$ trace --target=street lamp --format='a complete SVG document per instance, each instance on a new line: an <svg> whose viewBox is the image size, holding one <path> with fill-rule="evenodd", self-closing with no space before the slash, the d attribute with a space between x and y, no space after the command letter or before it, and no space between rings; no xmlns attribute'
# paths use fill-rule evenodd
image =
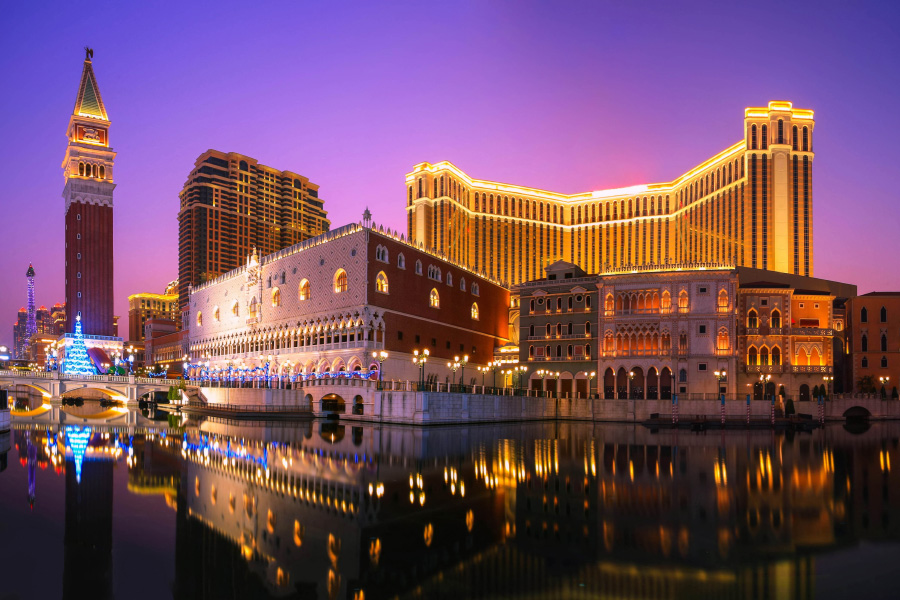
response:
<svg viewBox="0 0 900 600"><path fill-rule="evenodd" d="M727 379L727 373L725 369L720 370L722 371L717 370L713 373L718 383L718 388L717 393L724 393L721 387L721 382Z"/></svg>
<svg viewBox="0 0 900 600"><path fill-rule="evenodd" d="M376 359L379 364L379 382L383 382L383 363L388 357L388 353L383 350L376 353L375 356Z"/></svg>
<svg viewBox="0 0 900 600"><path fill-rule="evenodd" d="M889 381L890 377L888 376L882 376L878 378L881 383L881 394L882 398L886 398L886 392L885 387L886 385Z"/></svg>
<svg viewBox="0 0 900 600"><path fill-rule="evenodd" d="M587 375L589 380L588 393L588 398L592 398L592 381L595 376L597 372L593 371L589 373L586 372Z"/></svg>
<svg viewBox="0 0 900 600"><path fill-rule="evenodd" d="M455 374L457 370L461 367L461 363L459 361L459 357L455 357L453 362L447 362L447 367L452 371L453 375L451 379L455 384Z"/></svg>
<svg viewBox="0 0 900 600"><path fill-rule="evenodd" d="M519 365L514 369L517 371L518 381L518 389L522 389L524 387L523 384L528 367L525 365Z"/></svg>
<svg viewBox="0 0 900 600"><path fill-rule="evenodd" d="M485 366L483 367L478 367L478 371L481 372L482 376L482 386L484 389L485 383L485 377L486 373L489 369L489 367Z"/></svg>
<svg viewBox="0 0 900 600"><path fill-rule="evenodd" d="M632 396L632 385L634 377L634 373L633 370L628 372L628 386L627 395L630 400Z"/></svg>
<svg viewBox="0 0 900 600"><path fill-rule="evenodd" d="M414 350L414 354L413 361L418 367L420 371L420 379L419 383L420 387L420 391L424 386L424 370L427 359L429 355L429 349L424 349L420 354L420 350Z"/></svg>
<svg viewBox="0 0 900 600"><path fill-rule="evenodd" d="M831 382L835 379L833 378L835 377L826 375L827 376L823 376L823 380L825 381L826 393L825 395L827 399L831 392L830 390Z"/></svg>
<svg viewBox="0 0 900 600"><path fill-rule="evenodd" d="M464 355L461 360L455 356L454 360L460 363L461 374L460 379L460 384L464 386L464 370L469 360L469 355Z"/></svg>

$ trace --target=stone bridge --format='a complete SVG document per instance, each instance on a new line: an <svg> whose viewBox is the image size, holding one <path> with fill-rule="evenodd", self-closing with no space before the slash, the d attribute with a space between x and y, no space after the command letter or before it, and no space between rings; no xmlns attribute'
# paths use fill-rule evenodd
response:
<svg viewBox="0 0 900 600"><path fill-rule="evenodd" d="M2 370L0 374L0 388L7 388L11 386L24 386L32 389L43 396L45 402L60 403L64 397L77 397L86 392L95 396L99 393L108 398L128 404L137 403L140 398L152 392L167 391L172 382L165 379L143 378L132 376L95 375L91 376L69 376L56 371L51 372L41 371L18 371Z"/></svg>

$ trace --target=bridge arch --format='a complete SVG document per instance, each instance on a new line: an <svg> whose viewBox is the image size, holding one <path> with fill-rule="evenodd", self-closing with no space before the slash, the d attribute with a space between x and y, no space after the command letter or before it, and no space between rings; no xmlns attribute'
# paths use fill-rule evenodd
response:
<svg viewBox="0 0 900 600"><path fill-rule="evenodd" d="M871 417L870 411L864 407L858 405L849 408L843 412L843 417L848 420L854 419L857 420L866 420Z"/></svg>

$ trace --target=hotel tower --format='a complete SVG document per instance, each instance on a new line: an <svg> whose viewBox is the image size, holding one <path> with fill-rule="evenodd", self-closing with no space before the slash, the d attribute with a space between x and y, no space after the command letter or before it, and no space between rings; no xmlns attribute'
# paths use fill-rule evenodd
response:
<svg viewBox="0 0 900 600"><path fill-rule="evenodd" d="M108 134L110 123L92 68L92 50L87 49L74 109L68 125L68 144L62 165L65 179L63 194L65 201L65 294L67 322L65 331L70 334L74 329L76 316L80 316L84 334L96 336L115 336L113 310L113 169L116 153L110 148Z"/></svg>
<svg viewBox="0 0 900 600"><path fill-rule="evenodd" d="M668 183L655 183L569 195L473 178L449 162L420 163L406 176L408 229L410 239L496 279L515 284L544 277L544 268L558 260L574 263L590 273L617 272L709 264L743 266L808 276L813 275L812 212L813 111L794 108L790 102L774 101L765 106L745 109L741 140Z"/></svg>

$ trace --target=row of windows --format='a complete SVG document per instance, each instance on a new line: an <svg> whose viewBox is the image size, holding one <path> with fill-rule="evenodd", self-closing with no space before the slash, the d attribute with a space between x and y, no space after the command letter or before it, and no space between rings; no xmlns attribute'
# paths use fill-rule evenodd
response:
<svg viewBox="0 0 900 600"><path fill-rule="evenodd" d="M756 124L752 124L750 130L750 149L767 149L769 142L769 132L767 124L762 124L758 131ZM800 136L801 132L796 124L792 129L792 138L791 142L793 150L810 151L809 127L805 126L802 129L802 143ZM781 144L785 144L784 125L783 119L779 119L777 123L776 135L774 139L774 143ZM759 144L757 138L759 132Z"/></svg>
<svg viewBox="0 0 900 600"><path fill-rule="evenodd" d="M376 247L375 255L375 259L380 262L386 263L390 262L388 249L384 246L380 245ZM428 278L437 281L445 281L440 267L433 265L428 265ZM397 256L397 268L402 269L406 268L405 256L401 253ZM421 260L416 259L415 270L416 275L423 275L423 266ZM472 284L471 289L471 294L478 296L480 291L478 282ZM461 276L459 284L459 289L464 292L467 288L465 278ZM449 271L446 275L446 283L449 287L453 285L453 275Z"/></svg>
<svg viewBox="0 0 900 600"><path fill-rule="evenodd" d="M105 165L98 165L89 163L79 162L78 171L80 176L91 177L102 179L105 179Z"/></svg>
<svg viewBox="0 0 900 600"><path fill-rule="evenodd" d="M589 295L579 295L575 296L569 296L566 301L567 310L573 310L575 302L584 302L585 309L590 309L592 304L592 297ZM539 298L530 300L530 312L535 312L536 305L543 307L545 300L544 298ZM563 297L556 297L556 311L563 311ZM549 310L553 299L546 299L547 309Z"/></svg>
<svg viewBox="0 0 900 600"><path fill-rule="evenodd" d="M556 336L567 335L574 335L574 324L570 322L566 325L565 334L563 330L563 324L559 323L555 324L555 332ZM584 335L588 338L591 334L591 322L584 322ZM554 329L550 323L547 323L545 327L545 336L551 336ZM531 324L529 327L529 336L531 337L535 336L535 325Z"/></svg>
<svg viewBox="0 0 900 600"><path fill-rule="evenodd" d="M886 334L882 334L880 341L880 352L888 352L888 342ZM869 352L868 343L868 335L864 333L861 338L861 352Z"/></svg>
<svg viewBox="0 0 900 600"><path fill-rule="evenodd" d="M888 368L888 360L886 356L883 356L880 361L880 368ZM868 368L869 366L868 362L868 358L864 356L861 361L861 368Z"/></svg>
<svg viewBox="0 0 900 600"><path fill-rule="evenodd" d="M860 323L868 323L868 311L866 307L862 307L860 311ZM880 310L880 323L887 323L887 314L886 307L882 306Z"/></svg>

